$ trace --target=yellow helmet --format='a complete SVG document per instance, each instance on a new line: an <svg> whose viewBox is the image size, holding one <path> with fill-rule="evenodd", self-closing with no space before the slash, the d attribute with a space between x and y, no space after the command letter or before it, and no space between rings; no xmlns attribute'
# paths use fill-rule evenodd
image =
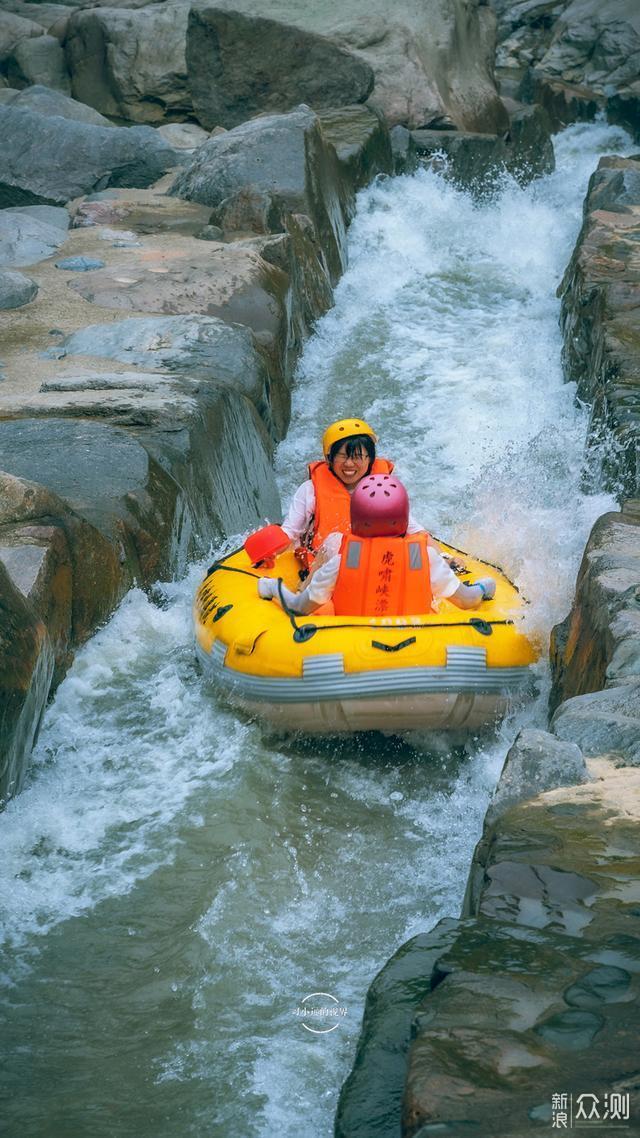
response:
<svg viewBox="0 0 640 1138"><path fill-rule="evenodd" d="M341 419L331 424L325 431L322 440L322 447L323 453L327 459L334 442L356 435L364 435L370 437L375 444L377 440L377 436L371 427L362 419Z"/></svg>

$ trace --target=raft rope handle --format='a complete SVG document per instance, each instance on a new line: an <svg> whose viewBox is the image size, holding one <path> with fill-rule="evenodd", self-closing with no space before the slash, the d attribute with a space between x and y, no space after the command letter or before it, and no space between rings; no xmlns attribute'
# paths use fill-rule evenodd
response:
<svg viewBox="0 0 640 1138"><path fill-rule="evenodd" d="M216 623L218 621L223 617L233 608L233 603L228 604L223 606L218 607L216 612L212 619L212 623Z"/></svg>
<svg viewBox="0 0 640 1138"><path fill-rule="evenodd" d="M381 642L374 640L371 643L372 647L387 652L397 652L412 644L416 643L416 637L414 636L406 639L394 645L385 644Z"/></svg>
<svg viewBox="0 0 640 1138"><path fill-rule="evenodd" d="M283 591L283 579L278 576L277 581L278 593L281 606L288 617L294 630L294 636L299 630L293 611L289 608L284 598Z"/></svg>
<svg viewBox="0 0 640 1138"><path fill-rule="evenodd" d="M477 617L466 621L433 623L425 624L395 624L391 626L377 625L347 624L315 626L315 631L319 632L349 629L374 628L377 632L384 631L394 632L401 629L414 630L441 628L470 627L476 631L480 631L478 625L481 623L488 628L501 625L513 625L515 621L508 619L478 621ZM207 572L207 578L218 569L251 577L255 580L259 580L259 575L236 567L228 566L221 562L214 562ZM284 611L288 616L295 633L299 633L301 627L296 622L294 614L287 606L282 594L282 578L278 578L278 589L280 601ZM483 632L485 636L491 633ZM229 557L235 555L231 553Z"/></svg>
<svg viewBox="0 0 640 1138"><path fill-rule="evenodd" d="M258 580L260 575L240 568L225 565L223 562L214 562L208 569L204 580L206 580L214 573L219 570L235 573L252 577L256 580ZM228 555L233 557L233 553ZM240 552L237 549L235 553Z"/></svg>
<svg viewBox="0 0 640 1138"><path fill-rule="evenodd" d="M381 632L395 632L399 630L421 630L439 628L471 627L477 630L475 622L476 618L467 621L437 622L426 624L417 624L413 623L389 625L355 624L324 625L318 627L317 632L350 629L364 629L368 628L372 631ZM485 621L481 622L488 626L513 625L515 621L508 619Z"/></svg>

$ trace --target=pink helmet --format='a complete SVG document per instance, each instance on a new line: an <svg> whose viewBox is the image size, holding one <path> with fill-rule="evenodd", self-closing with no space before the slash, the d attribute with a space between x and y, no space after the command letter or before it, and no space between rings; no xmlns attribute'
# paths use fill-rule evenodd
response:
<svg viewBox="0 0 640 1138"><path fill-rule="evenodd" d="M351 495L351 529L354 536L367 537L398 537L406 534L409 518L409 499L403 484L394 475L384 474L373 474L365 477L358 484Z"/></svg>

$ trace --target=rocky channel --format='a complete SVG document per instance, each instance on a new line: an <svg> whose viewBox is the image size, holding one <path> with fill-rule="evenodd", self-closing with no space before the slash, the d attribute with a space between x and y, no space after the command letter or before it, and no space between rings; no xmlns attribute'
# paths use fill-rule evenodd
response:
<svg viewBox="0 0 640 1138"><path fill-rule="evenodd" d="M525 179L550 166L549 130L544 111L500 99L492 77L494 17L488 8L454 2L446 12L432 5L442 47L435 51L411 4L398 10L398 23L388 24L381 8L365 35L338 10L273 8L257 18L241 5L195 6L174 1L130 7L36 5L14 0L0 17L0 124L4 145L0 189L0 303L2 310L0 469L4 472L1 526L7 650L15 660L14 623L24 629L25 660L4 668L0 798L5 801L20 790L45 702L64 675L76 649L107 617L134 581L145 587L176 572L225 533L239 532L280 511L270 462L274 445L288 430L291 377L303 343L315 321L332 303L332 290L345 265L345 238L358 190L376 176L411 169L430 150L425 135L438 126L438 151L450 147L452 177L481 182L506 164ZM261 83L250 81L260 54Z"/></svg>
<svg viewBox="0 0 640 1138"><path fill-rule="evenodd" d="M314 323L328 308L346 261L346 230L355 213L357 192L373 179L429 164L482 195L505 170L524 182L553 168L550 130L603 112L640 139L640 24L629 0L543 0L439 3L383 5L268 1L259 14L244 0L78 5L7 0L0 18L0 127L4 144L0 186L0 801L20 792L42 715L78 648L108 617L128 589L182 572L188 560L217 540L279 514L271 455L288 428L294 366ZM463 912L406 944L382 970L370 989L356 1062L342 1094L335 1130L340 1137L477 1133L515 1136L550 1122L548 1087L561 1076L559 1091L632 1092L640 1086L636 1056L640 959L637 821L640 816L640 495L638 461L640 159L604 158L591 179L581 235L561 287L566 376L591 408L589 477L616 491L621 509L598 520L586 547L571 614L553 631L550 730L525 730L511 747L471 868Z"/></svg>
<svg viewBox="0 0 640 1138"><path fill-rule="evenodd" d="M614 491L622 508L597 520L584 553L571 612L552 632L549 730L522 730L509 751L471 865L463 911L405 944L383 968L369 990L356 1062L342 1090L335 1131L339 1138L481 1134L518 1136L558 1122L552 1111L552 1090L577 1103L585 1093L603 1104L611 1094L637 1102L640 1076L634 1045L640 1018L640 896L637 831L640 815L640 487L638 461L640 398L639 278L640 158L603 158L592 176L584 206L584 224L561 286L564 372L590 410L586 479ZM496 5L499 17L498 75L509 92L538 97L557 127L602 111L638 136L638 58L633 51L638 17L629 5L559 4ZM612 59L624 46L626 68L616 72ZM573 68L559 78L560 62L572 53ZM573 87L578 72L593 88ZM594 72L599 54L603 70Z"/></svg>

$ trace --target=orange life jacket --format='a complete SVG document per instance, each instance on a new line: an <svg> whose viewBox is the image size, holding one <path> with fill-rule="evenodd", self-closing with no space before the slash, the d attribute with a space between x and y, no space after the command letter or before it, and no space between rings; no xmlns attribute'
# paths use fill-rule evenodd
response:
<svg viewBox="0 0 640 1138"><path fill-rule="evenodd" d="M427 536L424 532L397 537L360 538L348 534L343 541L340 567L332 599L336 615L369 616L378 617L421 614L432 611L432 593L430 579Z"/></svg>
<svg viewBox="0 0 640 1138"><path fill-rule="evenodd" d="M303 543L315 551L330 533L335 532L346 534L350 529L350 509L351 497L347 489L337 476L333 474L326 461L319 461L309 465L309 476L314 486L315 500L315 508L311 533L302 538ZM375 459L369 472L375 474L391 474L395 465L387 459Z"/></svg>

